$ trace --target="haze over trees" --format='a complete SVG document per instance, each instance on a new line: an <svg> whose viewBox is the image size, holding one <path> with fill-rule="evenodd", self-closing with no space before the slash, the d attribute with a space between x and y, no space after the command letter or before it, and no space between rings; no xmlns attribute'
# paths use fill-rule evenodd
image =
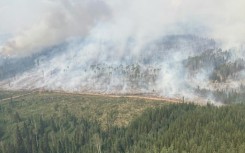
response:
<svg viewBox="0 0 245 153"><path fill-rule="evenodd" d="M199 96L204 99L224 103L229 103L240 102L243 96L244 90L239 87L244 86L245 63L243 56L236 55L235 52L242 52L242 48L238 48L227 50L219 49L217 43L212 39L204 38L192 35L169 35L144 45L141 49L138 54L133 54L134 44L135 40L131 39L126 44L131 47L126 48L130 53L126 55L121 55L115 59L115 51L118 47L102 41L99 50L107 50L110 54L101 55L96 58L89 58L81 56L80 52L87 46L93 44L93 42L83 40L73 40L51 47L43 49L41 52L20 58L4 58L0 59L0 85L6 89L32 89L41 88L51 90L53 89L67 91L88 92L123 94L129 93L140 94L152 94L157 96L178 97L184 96L192 99L194 95ZM77 41L83 43L77 48ZM231 97L237 100L231 100Z"/></svg>

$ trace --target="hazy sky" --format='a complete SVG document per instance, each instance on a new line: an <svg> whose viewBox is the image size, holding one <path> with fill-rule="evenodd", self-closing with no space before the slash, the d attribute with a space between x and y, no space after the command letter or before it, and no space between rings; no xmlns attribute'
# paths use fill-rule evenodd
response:
<svg viewBox="0 0 245 153"><path fill-rule="evenodd" d="M80 36L84 37L91 36L98 36L102 39L110 39L117 42L123 42L130 37L135 39L139 45L158 38L165 35L178 34L196 34L201 36L214 38L223 41L225 47L244 43L245 33L245 0L151 0L0 0L0 34L11 34L14 36L4 44L0 49L7 54L14 54L32 52L41 48L53 45L59 43L72 36Z"/></svg>

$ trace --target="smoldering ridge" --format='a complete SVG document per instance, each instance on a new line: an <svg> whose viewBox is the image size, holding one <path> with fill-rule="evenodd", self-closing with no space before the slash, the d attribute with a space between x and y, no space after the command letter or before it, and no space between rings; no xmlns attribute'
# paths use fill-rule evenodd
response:
<svg viewBox="0 0 245 153"><path fill-rule="evenodd" d="M0 57L0 68L1 87L12 89L30 89L41 88L53 90L101 92L106 93L150 93L160 96L200 98L206 97L215 101L225 101L236 94L242 94L244 81L244 59L245 51L243 47L244 33L243 28L245 24L244 17L243 1L239 0L235 3L227 0L221 2L208 0L204 2L189 0L182 2L178 0L159 0L149 1L145 0L125 1L98 0L88 1L65 0L59 1L55 0L43 5L48 9L40 8L41 12L48 11L44 15L40 15L41 22L29 24L27 28L17 32L13 29L12 37L4 42L0 49L0 55L6 57ZM243 97L238 95L236 101L240 101Z"/></svg>
<svg viewBox="0 0 245 153"><path fill-rule="evenodd" d="M210 76L215 68L215 62L222 65L230 61L230 52L222 51L216 48L215 42L211 39L206 39L190 35L182 36L168 36L147 45L140 52L140 56L133 54L129 54L123 58L114 58L118 46L109 42L105 42L89 39L86 40L82 39L75 40L50 48L34 57L33 55L34 66L27 71L22 72L18 75L14 76L7 82L2 81L2 87L16 89L32 89L41 88L51 90L62 90L72 92L82 92L113 93L119 93L124 94L129 93L148 94L152 94L156 96L180 97L193 98L198 98L197 89L209 89L207 84L211 83ZM126 49L134 49L132 44L133 40L130 40L131 48ZM212 100L212 93L207 97ZM188 53L185 55L182 53Z"/></svg>

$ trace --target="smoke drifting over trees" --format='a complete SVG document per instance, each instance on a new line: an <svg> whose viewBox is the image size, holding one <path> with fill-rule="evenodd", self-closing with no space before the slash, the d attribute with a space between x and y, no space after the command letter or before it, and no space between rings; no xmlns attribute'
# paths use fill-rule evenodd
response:
<svg viewBox="0 0 245 153"><path fill-rule="evenodd" d="M0 47L0 71L1 87L6 88L20 89L25 88L31 89L36 88L59 89L71 91L88 91L108 93L152 93L162 96L181 96L194 97L201 89L210 90L210 94L204 94L210 99L214 99L218 101L212 93L218 89L229 93L231 88L240 93L240 85L244 83L244 42L245 32L243 28L245 24L245 2L241 0L234 1L226 0L211 1L189 0L184 2L177 0L122 0L48 0L44 1L30 0L22 1L18 0L4 1L0 3L0 18L1 22L0 31L1 36Z"/></svg>

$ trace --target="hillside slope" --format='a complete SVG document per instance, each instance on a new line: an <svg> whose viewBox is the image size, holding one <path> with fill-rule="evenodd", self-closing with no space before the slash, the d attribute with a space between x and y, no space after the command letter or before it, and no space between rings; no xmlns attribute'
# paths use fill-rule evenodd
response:
<svg viewBox="0 0 245 153"><path fill-rule="evenodd" d="M0 138L1 140L0 153L14 153L18 152L22 153L65 152L75 153L80 152L90 153L99 152L109 153L116 152L124 153L128 152L143 153L147 152L176 153L180 152L201 153L208 153L212 152L225 153L243 153L245 148L244 139L245 141L244 128L245 121L244 110L244 104L216 107L211 105L205 106L201 106L190 104L171 104L161 101L145 100L134 98L115 98L102 96L74 95L65 95L54 93L38 93L28 96L3 102L0 103Z"/></svg>

